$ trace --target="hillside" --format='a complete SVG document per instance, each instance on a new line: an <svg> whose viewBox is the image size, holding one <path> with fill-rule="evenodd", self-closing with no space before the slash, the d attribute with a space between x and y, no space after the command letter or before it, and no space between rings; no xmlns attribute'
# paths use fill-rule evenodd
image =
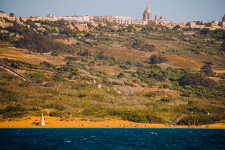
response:
<svg viewBox="0 0 225 150"><path fill-rule="evenodd" d="M225 30L219 29L205 33L204 30L194 29L177 29L171 30L162 26L136 26L132 25L126 26L117 25L117 29L115 29L115 24L109 24L105 26L99 25L96 28L88 23L88 30L80 31L75 24L69 24L61 21L55 22L39 22L44 30L39 31L34 22L26 21L23 26L15 22L12 27L4 28L1 30L8 30L8 34L0 34L0 61L1 65L0 70L0 111L2 120L13 118L22 117L26 115L39 115L45 109L52 109L49 115L62 117L64 119L72 117L93 117L95 118L118 117L128 121L156 123L175 122L179 124L198 123L224 122L225 118L225 53L224 48ZM5 68L14 71L28 80L24 81L20 76L16 76ZM30 29L25 25L31 25ZM15 33L11 37L10 33Z"/></svg>

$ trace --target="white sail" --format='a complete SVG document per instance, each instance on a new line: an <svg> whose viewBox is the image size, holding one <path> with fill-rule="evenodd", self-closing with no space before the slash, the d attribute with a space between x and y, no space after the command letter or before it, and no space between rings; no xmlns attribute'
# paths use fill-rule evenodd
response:
<svg viewBox="0 0 225 150"><path fill-rule="evenodd" d="M44 120L43 113L42 113L39 123L40 126L45 126L45 121Z"/></svg>

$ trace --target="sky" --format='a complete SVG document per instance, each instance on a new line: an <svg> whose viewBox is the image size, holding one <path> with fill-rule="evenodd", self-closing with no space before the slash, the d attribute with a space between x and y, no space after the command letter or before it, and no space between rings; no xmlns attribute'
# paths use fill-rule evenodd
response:
<svg viewBox="0 0 225 150"><path fill-rule="evenodd" d="M87 15L94 16L123 16L132 17L134 20L139 19L143 19L142 14L145 9L148 2L150 8L153 14L153 19L156 13L159 17L162 13L167 20L176 22L187 21L205 21L209 22L214 20L221 21L225 13L225 0L0 0L0 10L4 11L8 14L12 12L17 16L30 17L28 16L37 15L43 17L49 14L53 14L57 16Z"/></svg>

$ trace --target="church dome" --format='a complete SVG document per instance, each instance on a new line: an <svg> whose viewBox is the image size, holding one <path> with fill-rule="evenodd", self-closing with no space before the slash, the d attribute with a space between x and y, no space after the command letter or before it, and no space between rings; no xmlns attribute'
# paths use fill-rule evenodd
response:
<svg viewBox="0 0 225 150"><path fill-rule="evenodd" d="M151 13L151 9L150 11L148 4L144 12L145 13Z"/></svg>

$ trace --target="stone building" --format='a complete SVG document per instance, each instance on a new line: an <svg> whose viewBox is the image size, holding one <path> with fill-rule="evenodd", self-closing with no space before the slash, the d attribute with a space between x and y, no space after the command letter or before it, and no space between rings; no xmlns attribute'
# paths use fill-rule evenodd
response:
<svg viewBox="0 0 225 150"><path fill-rule="evenodd" d="M116 16L107 16L106 18L105 16L105 21L112 23L114 22L120 24L133 24L133 19L130 17Z"/></svg>
<svg viewBox="0 0 225 150"><path fill-rule="evenodd" d="M3 11L0 11L0 27L5 28L12 26L13 26L13 23L10 23L4 20L4 18L9 19L7 20L11 20L11 18L16 18L14 17L9 17L6 13L5 15Z"/></svg>
<svg viewBox="0 0 225 150"><path fill-rule="evenodd" d="M162 14L158 20L150 21L150 24L160 25L169 27L170 25L171 27L171 21L167 21L163 15Z"/></svg>
<svg viewBox="0 0 225 150"><path fill-rule="evenodd" d="M104 22L105 20L105 18L101 16L93 16L94 23L95 22Z"/></svg>
<svg viewBox="0 0 225 150"><path fill-rule="evenodd" d="M5 13L2 11L0 11L0 18L4 19L2 18L8 18L7 14L3 14Z"/></svg>
<svg viewBox="0 0 225 150"><path fill-rule="evenodd" d="M155 16L155 20L158 20L158 17L156 13Z"/></svg>
<svg viewBox="0 0 225 150"><path fill-rule="evenodd" d="M57 21L58 20L58 16L57 18L56 16L52 14L48 14L47 16L46 14L46 18L48 18L48 21Z"/></svg>
<svg viewBox="0 0 225 150"><path fill-rule="evenodd" d="M143 20L148 22L152 20L152 13L150 9L149 8L148 3L147 6L143 14Z"/></svg>
<svg viewBox="0 0 225 150"><path fill-rule="evenodd" d="M71 17L68 17L64 18L73 22L84 23L85 22L89 22L90 21L90 17L88 15L82 16L75 15Z"/></svg>
<svg viewBox="0 0 225 150"><path fill-rule="evenodd" d="M113 18L113 22L117 22L119 24L132 24L133 23L133 19L130 17L114 16L116 17Z"/></svg>
<svg viewBox="0 0 225 150"><path fill-rule="evenodd" d="M141 20L137 20L133 21L133 24L142 25L146 25L147 23L147 21Z"/></svg>
<svg viewBox="0 0 225 150"><path fill-rule="evenodd" d="M222 22L225 22L225 13L224 16L222 18Z"/></svg>

